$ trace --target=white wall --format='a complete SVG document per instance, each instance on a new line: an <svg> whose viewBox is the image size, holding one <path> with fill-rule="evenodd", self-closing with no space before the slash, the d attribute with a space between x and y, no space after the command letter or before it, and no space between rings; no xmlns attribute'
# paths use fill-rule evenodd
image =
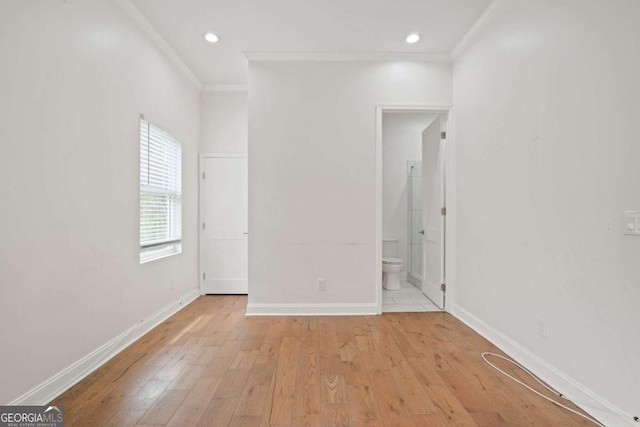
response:
<svg viewBox="0 0 640 427"><path fill-rule="evenodd" d="M256 304L374 304L376 296L376 245L375 105L379 103L446 104L451 103L451 83L450 66L444 63L398 62L250 62L249 67L249 283L249 309ZM326 278L326 292L316 291L316 278Z"/></svg>
<svg viewBox="0 0 640 427"><path fill-rule="evenodd" d="M200 102L200 153L246 153L248 142L248 96L247 91L206 91L201 93Z"/></svg>
<svg viewBox="0 0 640 427"><path fill-rule="evenodd" d="M456 117L458 211L457 304L628 413L640 416L640 311L637 306L640 299L640 238L623 236L622 211L640 208L640 168L637 163L640 156L640 83L640 60L637 43L640 38L640 3L633 0L600 1L594 0L539 1L513 0L502 1L454 65L454 85ZM538 318L548 321L548 339L536 335Z"/></svg>
<svg viewBox="0 0 640 427"><path fill-rule="evenodd" d="M0 83L2 87L0 102L0 222L3 226L0 241L0 379L0 403L9 402L197 286L197 202L198 90L169 62L122 9L108 1L35 1L2 3L0 14ZM177 137L183 144L183 254L142 265L138 262L139 194L139 113ZM175 278L175 289L170 290L170 279Z"/></svg>
<svg viewBox="0 0 640 427"><path fill-rule="evenodd" d="M422 132L437 116L437 114L408 112L410 113L384 113L382 124L382 167L383 189L383 237L393 237L398 239L396 256L404 261L404 273L408 268L408 208L407 161L411 160L420 162L422 158Z"/></svg>

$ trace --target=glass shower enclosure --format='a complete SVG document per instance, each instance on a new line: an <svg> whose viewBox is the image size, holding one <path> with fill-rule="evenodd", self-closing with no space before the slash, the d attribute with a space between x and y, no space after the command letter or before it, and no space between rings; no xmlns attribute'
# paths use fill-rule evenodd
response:
<svg viewBox="0 0 640 427"><path fill-rule="evenodd" d="M420 287L423 277L423 235L424 231L423 226L422 183L422 161L407 161L407 190L408 212L407 222L408 228L407 240L408 242L408 254L407 258L408 262L408 281Z"/></svg>

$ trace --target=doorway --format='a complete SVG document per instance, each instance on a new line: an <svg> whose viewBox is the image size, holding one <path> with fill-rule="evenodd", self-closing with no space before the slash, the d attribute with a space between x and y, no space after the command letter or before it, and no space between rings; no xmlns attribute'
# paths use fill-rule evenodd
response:
<svg viewBox="0 0 640 427"><path fill-rule="evenodd" d="M201 294L248 294L248 175L247 154L201 154L200 159L200 270L200 286Z"/></svg>
<svg viewBox="0 0 640 427"><path fill-rule="evenodd" d="M447 135L446 130L450 107L408 106L377 106L376 142L377 214L377 278L378 312L401 311L441 311L446 309L445 303L447 270L446 256L447 252L446 238L450 233L446 226L447 214ZM391 261L404 264L402 269L394 268L398 272L400 287L388 286L392 282L387 272L394 269L387 267ZM383 287L383 264L385 269Z"/></svg>

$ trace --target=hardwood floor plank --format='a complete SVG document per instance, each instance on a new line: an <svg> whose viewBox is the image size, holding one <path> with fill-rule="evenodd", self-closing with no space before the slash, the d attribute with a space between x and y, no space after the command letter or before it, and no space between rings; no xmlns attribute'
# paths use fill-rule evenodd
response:
<svg viewBox="0 0 640 427"><path fill-rule="evenodd" d="M258 350L240 350L231 365L229 369L246 370L250 370L253 365L254 364L259 352Z"/></svg>
<svg viewBox="0 0 640 427"><path fill-rule="evenodd" d="M347 394L346 385L343 375L322 375L322 388L321 386L323 402L332 403L347 403Z"/></svg>
<svg viewBox="0 0 640 427"><path fill-rule="evenodd" d="M384 425L382 421L376 420L371 420L369 421L360 421L352 422L351 426L354 427L384 427Z"/></svg>
<svg viewBox="0 0 640 427"><path fill-rule="evenodd" d="M307 415L320 414L322 410L322 402L320 384L308 383L296 386L296 393L294 401L294 415Z"/></svg>
<svg viewBox="0 0 640 427"><path fill-rule="evenodd" d="M499 413L495 412L471 412L470 414L473 419L478 426L493 426L500 427L498 426L507 427L513 425L506 421Z"/></svg>
<svg viewBox="0 0 640 427"><path fill-rule="evenodd" d="M350 362L344 362L343 361L341 371L347 385L369 385L368 375L365 366L366 361L362 360L362 355L358 352L358 360Z"/></svg>
<svg viewBox="0 0 640 427"><path fill-rule="evenodd" d="M201 378L223 378L226 374L230 368L236 358L236 356L221 357L217 354L212 361L207 367L203 373Z"/></svg>
<svg viewBox="0 0 640 427"><path fill-rule="evenodd" d="M139 388L127 395L120 398L125 402L126 407L134 409L148 409L165 391L172 381L167 380L160 380L152 379Z"/></svg>
<svg viewBox="0 0 640 427"><path fill-rule="evenodd" d="M266 385L270 385L276 368L276 363L274 360L273 362L261 363L262 364L254 363L250 371L248 379L246 384L259 386Z"/></svg>
<svg viewBox="0 0 640 427"><path fill-rule="evenodd" d="M293 418L292 422L292 426L301 427L327 427L323 417L320 415L298 415Z"/></svg>
<svg viewBox="0 0 640 427"><path fill-rule="evenodd" d="M408 357L406 360L416 378L423 386L436 385L446 385L439 373L441 371L436 371L433 362L431 362L424 357Z"/></svg>
<svg viewBox="0 0 640 427"><path fill-rule="evenodd" d="M369 373L370 382L378 405L378 409L380 416L384 421L385 426L396 427L409 427L414 426L412 419L409 413L409 409L403 395L396 385L390 372L388 371L376 371Z"/></svg>
<svg viewBox="0 0 640 427"><path fill-rule="evenodd" d="M377 350L375 352L381 355L386 367L388 368L398 365L404 358L404 357L393 341L393 340L389 335L389 331L381 332L383 331L374 331L373 335Z"/></svg>
<svg viewBox="0 0 640 427"><path fill-rule="evenodd" d="M263 364L271 362L276 362L279 354L281 342L281 337L276 341L267 341L265 336L265 339L259 350L254 364Z"/></svg>
<svg viewBox="0 0 640 427"><path fill-rule="evenodd" d="M380 417L377 404L376 399L370 386L366 385L347 385L350 407L350 414L352 422L368 422L380 419Z"/></svg>
<svg viewBox="0 0 640 427"><path fill-rule="evenodd" d="M154 375L154 379L161 380L165 380L172 381L176 379L181 373L184 368L188 365L188 360L184 360L184 356L180 355L174 357Z"/></svg>
<svg viewBox="0 0 640 427"><path fill-rule="evenodd" d="M116 412L103 423L98 422L91 425L103 425L106 427L132 427L136 425L140 418L144 415L145 411L143 410L132 410L124 409Z"/></svg>
<svg viewBox="0 0 640 427"><path fill-rule="evenodd" d="M263 386L247 385L241 395L235 411L235 415L240 416L257 416L259 420L261 413L262 415L269 393L269 386Z"/></svg>
<svg viewBox="0 0 640 427"><path fill-rule="evenodd" d="M86 408L82 413L82 417L75 420L71 419L70 421L65 420L67 425L76 425L80 426L104 424L113 417L113 415L123 409L122 399L120 399L107 396L97 404ZM141 412L137 418L141 418L145 411L140 409Z"/></svg>
<svg viewBox="0 0 640 427"><path fill-rule="evenodd" d="M401 389L410 414L431 414L436 413L436 409L432 402L419 382L414 375L410 367L405 360L400 363L389 370L399 389Z"/></svg>
<svg viewBox="0 0 640 427"><path fill-rule="evenodd" d="M375 372L379 372L387 370L388 365L382 351L378 349L372 352L360 352L361 360L366 361L364 365L365 369L368 373Z"/></svg>
<svg viewBox="0 0 640 427"><path fill-rule="evenodd" d="M376 350L373 339L371 336L356 335L356 341L358 348L359 352L366 352L364 353L372 352Z"/></svg>
<svg viewBox="0 0 640 427"><path fill-rule="evenodd" d="M479 392L473 389L471 385L461 373L452 370L450 371L443 371L439 374L446 384L448 388L456 397L468 412L490 412L493 406L489 398L489 394L485 392Z"/></svg>
<svg viewBox="0 0 640 427"><path fill-rule="evenodd" d="M191 362L192 365L199 365L208 366L212 361L215 357L219 349L219 346L209 345L204 345L200 347L198 352L195 356Z"/></svg>
<svg viewBox="0 0 640 427"><path fill-rule="evenodd" d="M344 403L323 403L323 416L326 427L350 427L351 423L350 421L349 408L348 404Z"/></svg>
<svg viewBox="0 0 640 427"><path fill-rule="evenodd" d="M290 424L293 414L293 407L295 395L296 374L298 358L298 343L295 338L285 337L282 341L281 347L276 369L273 399L270 421L273 424Z"/></svg>
<svg viewBox="0 0 640 427"><path fill-rule="evenodd" d="M424 426L433 427L451 427L456 425L439 414L415 414L417 415L412 415L412 419L415 425L420 427ZM491 424L479 424L479 426L494 426Z"/></svg>
<svg viewBox="0 0 640 427"><path fill-rule="evenodd" d="M464 376L471 385L473 387L481 391L494 389L503 386L505 379L504 377L498 376L499 374L486 364L481 365L475 364L467 359L463 352L454 351L446 352L446 357L450 362L454 369Z"/></svg>
<svg viewBox="0 0 640 427"><path fill-rule="evenodd" d="M260 416L236 416L238 415L232 417L227 427L259 427L260 423Z"/></svg>
<svg viewBox="0 0 640 427"><path fill-rule="evenodd" d="M187 391L181 390L167 390L159 397L155 403L151 406L140 420L138 424L167 424L187 395Z"/></svg>
<svg viewBox="0 0 640 427"><path fill-rule="evenodd" d="M264 343L275 342L279 343L282 339L286 325L286 318L282 317L278 317L276 318L272 318L264 338Z"/></svg>
<svg viewBox="0 0 640 427"><path fill-rule="evenodd" d="M195 365L189 364L183 369L175 380L169 385L168 389L173 390L191 390L196 383L202 376L202 375L206 369L206 366L200 365Z"/></svg>
<svg viewBox="0 0 640 427"><path fill-rule="evenodd" d="M236 399L240 397L248 380L249 374L249 370L239 370L232 369L228 370L221 383L215 395L218 398L227 398L232 397Z"/></svg>
<svg viewBox="0 0 640 427"><path fill-rule="evenodd" d="M244 341L241 348L243 350L259 350L263 344L268 327L268 324L263 322L264 323L258 323L254 325L249 334Z"/></svg>
<svg viewBox="0 0 640 427"><path fill-rule="evenodd" d="M306 346L300 349L298 355L298 362L296 380L296 393L294 401L294 415L308 415L321 413L322 407L320 376L318 369L318 355L316 350L308 347L309 345L308 340Z"/></svg>
<svg viewBox="0 0 640 427"><path fill-rule="evenodd" d="M207 406L214 396L223 380L216 378L201 378L194 386L170 420L167 425L171 427L192 426L198 423L207 407Z"/></svg>
<svg viewBox="0 0 640 427"><path fill-rule="evenodd" d="M427 393L438 411L438 413L449 425L453 425L461 427L474 427L477 425L473 419L468 413L464 407L448 389L446 386L431 385L426 387Z"/></svg>
<svg viewBox="0 0 640 427"><path fill-rule="evenodd" d="M275 393L276 375L276 370L274 366L274 368L268 386L268 393L265 406L261 417L260 426L271 426L271 418L273 410L273 406Z"/></svg>
<svg viewBox="0 0 640 427"><path fill-rule="evenodd" d="M417 357L421 355L417 347L414 343L409 332L405 328L401 317L386 316L383 317L385 324L392 333L391 338L400 352L402 353L404 357Z"/></svg>
<svg viewBox="0 0 640 427"><path fill-rule="evenodd" d="M205 410L197 425L198 427L227 426L232 418L237 402L237 398L233 397L219 398L214 397Z"/></svg>
<svg viewBox="0 0 640 427"><path fill-rule="evenodd" d="M205 346L222 346L227 340L230 334L230 331L213 331L206 335L203 344Z"/></svg>

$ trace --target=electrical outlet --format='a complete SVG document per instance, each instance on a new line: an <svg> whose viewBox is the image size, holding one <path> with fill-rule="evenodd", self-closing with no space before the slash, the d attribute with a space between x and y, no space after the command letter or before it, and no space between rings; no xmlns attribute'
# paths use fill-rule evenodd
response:
<svg viewBox="0 0 640 427"><path fill-rule="evenodd" d="M548 337L549 327L548 329L548 324L545 320L538 318L538 335L545 339Z"/></svg>
<svg viewBox="0 0 640 427"><path fill-rule="evenodd" d="M640 211L624 211L624 235L640 235Z"/></svg>
<svg viewBox="0 0 640 427"><path fill-rule="evenodd" d="M325 286L325 279L320 278L318 279L317 280L317 290L320 291L325 291L326 287Z"/></svg>

